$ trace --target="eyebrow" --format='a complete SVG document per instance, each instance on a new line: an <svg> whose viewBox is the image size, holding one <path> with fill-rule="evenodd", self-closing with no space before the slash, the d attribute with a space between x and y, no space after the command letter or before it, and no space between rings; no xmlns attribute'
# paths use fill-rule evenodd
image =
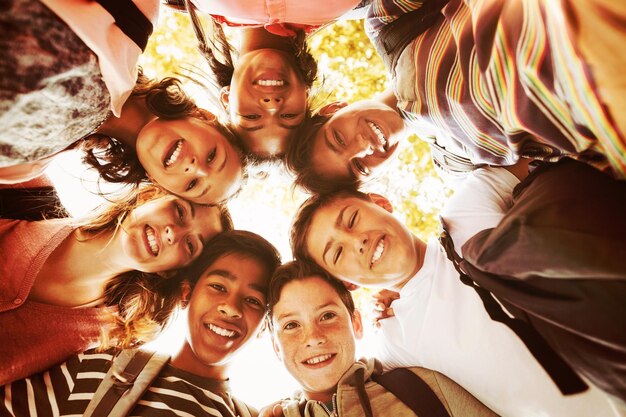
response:
<svg viewBox="0 0 626 417"><path fill-rule="evenodd" d="M212 275L216 275L224 278L231 282L236 281L238 277L227 270L221 269L214 269L216 270L211 270L206 273L205 277ZM267 289L263 286L253 283L248 285L251 288L265 295L266 290Z"/></svg>
<svg viewBox="0 0 626 417"><path fill-rule="evenodd" d="M347 205L342 208L339 213L335 221L334 226L335 229L339 228L341 225L345 211L351 206ZM328 263L325 258L327 253L334 242L335 241L331 238L327 243L325 246L323 253L322 258L327 265Z"/></svg>
<svg viewBox="0 0 626 417"><path fill-rule="evenodd" d="M332 301L329 302L315 307L315 311L317 312L317 311L325 309L329 307L340 307L340 304L336 302ZM275 320L278 322L286 318L293 317L291 316L295 316L298 314L295 312L287 312L278 316Z"/></svg>

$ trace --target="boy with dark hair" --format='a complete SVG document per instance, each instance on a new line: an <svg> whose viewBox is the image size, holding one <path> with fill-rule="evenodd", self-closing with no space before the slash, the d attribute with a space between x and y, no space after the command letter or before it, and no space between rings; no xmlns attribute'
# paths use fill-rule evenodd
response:
<svg viewBox="0 0 626 417"><path fill-rule="evenodd" d="M379 357L386 367L424 366L449 376L499 415L522 416L534 413L575 416L613 415L612 406L607 397L593 387L587 393L564 396L560 391L570 394L584 390L584 384L568 366L573 367L611 393L617 393L601 383L609 381L610 388L619 391L622 384L617 377L624 341L614 344L589 336L610 330L611 342L622 339L623 316L597 303L596 308L572 314L573 304L567 309L551 308L549 318L539 326L534 318L530 323L547 338L564 331L556 323L569 322L570 345L565 349L551 338L550 345L560 353L587 353L585 345L572 342L577 338L585 340L585 344L610 349L611 353L589 357L582 364L575 355L566 357L570 366L557 357L568 371L564 374L555 373L551 356L549 361L527 348L527 341L489 315L478 292L463 282L443 247L435 240L423 242L391 214L391 206L385 197L344 190L333 194L312 197L299 209L291 234L295 259L312 261L339 279L362 286L382 287L400 292L400 298L392 303L395 317L381 321L383 335ZM542 194L549 211L569 219L568 210L574 210L579 221L561 225L559 231L572 232L558 242L563 248L587 247L592 254L591 238L616 233L607 226L619 220L615 214L626 196L623 189L615 189L602 200L593 189L603 190L595 180L583 185L582 177L567 169L572 163L620 187L624 184L575 161L563 161L553 168L534 174L528 195L533 196L532 189L565 168L565 178L572 178L574 182L557 181L561 188L579 188L580 194L563 200L558 193ZM512 190L520 181L504 168L483 168L472 173L448 202L441 215L458 252L475 233L496 227L512 206ZM538 240L524 253L519 253L520 261L532 273L550 278L563 269L534 270L533 256L544 253L558 253L562 248ZM581 252L578 258L557 266L573 265L571 275L556 278L573 278L598 260ZM610 265L613 271L625 271L623 236L620 244L614 247L616 258ZM625 283L613 280L622 290L613 294L597 292L614 306L613 298L619 301ZM608 378L593 370L593 366L607 363L612 367ZM583 221L580 211L597 219L600 228ZM589 286L602 289L607 283L596 280ZM544 304L569 301L545 297ZM578 285L581 280L571 279L567 284ZM533 315L532 305L526 314ZM517 286L530 284L522 280ZM577 322L579 316L589 316ZM576 325L585 322L585 328Z"/></svg>
<svg viewBox="0 0 626 417"><path fill-rule="evenodd" d="M271 244L260 236L246 231L228 231L211 240L197 262L189 268L188 281L182 282L179 303L183 306L187 324L186 338L181 348L161 370L131 410L133 415L148 416L192 415L231 416L237 415L246 416L257 414L231 395L228 380L228 369L234 355L258 333L265 313L266 295L271 275L280 263L279 254ZM23 416L33 412L35 407L40 415L82 415L86 411L91 399L101 383L105 383L107 374L114 358L114 352L86 351L40 374L0 387L0 414Z"/></svg>
<svg viewBox="0 0 626 417"><path fill-rule="evenodd" d="M626 7L599 0L588 3L578 0L547 2L540 0L473 1L453 0L374 0L365 22L365 30L385 63L391 77L391 87L377 98L353 103L334 103L321 109L309 133L300 137L287 154L287 164L297 173L299 182L317 192L324 191L315 187L339 179L358 181L371 176L381 162L392 155L399 139L398 120L405 119L422 139L429 139L435 163L448 172L465 172L480 164L509 166L524 158L554 161L569 156L626 179L626 144L624 140L626 121L623 109L623 86L617 86L620 77L605 75L620 72L626 63L626 54L599 42L611 30L625 40L623 25ZM598 61L576 49L581 41L592 44L608 58ZM587 39L578 37L581 29L586 31ZM312 180L315 175L327 182ZM391 118L380 118L385 111ZM602 26L589 25L594 20Z"/></svg>
<svg viewBox="0 0 626 417"><path fill-rule="evenodd" d="M423 368L409 368L409 374L396 372L381 376L380 363L374 359L361 359L357 361L355 355L356 339L361 338L363 330L360 313L356 310L351 294L342 283L315 267L295 261L278 268L272 279L270 286L268 321L272 334L272 342L277 355L291 374L301 384L302 392L296 398L281 402L282 413L287 417L298 417L397 416L436 415L425 409L415 409L406 403L407 399L397 390L389 389L388 378L403 385L401 390L422 405L431 397L448 416L496 416L488 409L458 385L443 375ZM278 407L274 406L271 411L275 417L278 413ZM418 389L426 385L426 394Z"/></svg>

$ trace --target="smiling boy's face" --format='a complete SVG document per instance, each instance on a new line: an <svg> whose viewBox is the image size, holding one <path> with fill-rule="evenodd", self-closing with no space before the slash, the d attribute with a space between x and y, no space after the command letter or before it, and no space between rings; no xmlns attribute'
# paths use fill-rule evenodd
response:
<svg viewBox="0 0 626 417"><path fill-rule="evenodd" d="M273 343L275 351L289 372L301 385L308 399L323 401L329 401L336 389L336 385L344 373L351 367L355 360L355 339L362 337L362 323L357 311L353 318L334 288L324 280L315 276L288 282L282 289L279 300L272 309L273 333Z"/></svg>
<svg viewBox="0 0 626 417"><path fill-rule="evenodd" d="M333 201L314 212L305 240L306 250L313 261L334 276L342 280L362 286L391 288L400 286L415 275L419 269L419 256L415 238L407 228L387 210L371 200L366 200L351 196L337 196Z"/></svg>
<svg viewBox="0 0 626 417"><path fill-rule="evenodd" d="M172 364L201 376L226 379L226 369L234 354L258 333L265 313L266 295L270 277L264 266L256 259L234 253L220 257L208 267L194 287L187 309L187 337L181 353Z"/></svg>
<svg viewBox="0 0 626 417"><path fill-rule="evenodd" d="M395 109L375 100L363 100L351 104L343 103L337 103L327 106L328 110L320 111L331 116L316 134L312 150L311 162L317 173L324 178L343 179L358 179L363 180L376 174L397 150L400 137L404 127L404 122Z"/></svg>

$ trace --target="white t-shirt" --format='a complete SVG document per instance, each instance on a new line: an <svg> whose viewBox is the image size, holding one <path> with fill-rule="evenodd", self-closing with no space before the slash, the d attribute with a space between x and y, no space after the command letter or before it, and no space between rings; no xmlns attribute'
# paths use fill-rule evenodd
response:
<svg viewBox="0 0 626 417"><path fill-rule="evenodd" d="M441 372L457 382L495 412L506 417L533 416L601 417L618 415L614 410L606 394L595 388L574 396L563 396L547 374L514 333L507 327L490 319L479 297L473 289L461 283L457 272L436 239L428 242L423 266L413 279L408 282L400 292L400 298L393 303L395 317L382 321L377 356L386 368L421 366ZM510 203L512 189L519 181L503 168L485 168L472 173L449 201L442 213L458 252L463 243L477 232L497 225Z"/></svg>

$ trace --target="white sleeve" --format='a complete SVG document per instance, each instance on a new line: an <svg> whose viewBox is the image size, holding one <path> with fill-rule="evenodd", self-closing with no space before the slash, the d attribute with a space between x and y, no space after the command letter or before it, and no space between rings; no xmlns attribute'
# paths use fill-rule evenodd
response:
<svg viewBox="0 0 626 417"><path fill-rule="evenodd" d="M441 215L454 242L456 251L460 252L462 246L467 240L480 231L492 228L496 226L511 206L513 189L520 181L506 169L499 167L487 167L476 170L466 179L455 193L447 202L441 213Z"/></svg>
<svg viewBox="0 0 626 417"><path fill-rule="evenodd" d="M375 342L374 357L381 362L385 371L401 367L405 367L418 366L417 360L413 358L409 350L404 347L402 343L403 340L402 335L401 325L396 317L391 317L380 321L380 327L375 338Z"/></svg>

